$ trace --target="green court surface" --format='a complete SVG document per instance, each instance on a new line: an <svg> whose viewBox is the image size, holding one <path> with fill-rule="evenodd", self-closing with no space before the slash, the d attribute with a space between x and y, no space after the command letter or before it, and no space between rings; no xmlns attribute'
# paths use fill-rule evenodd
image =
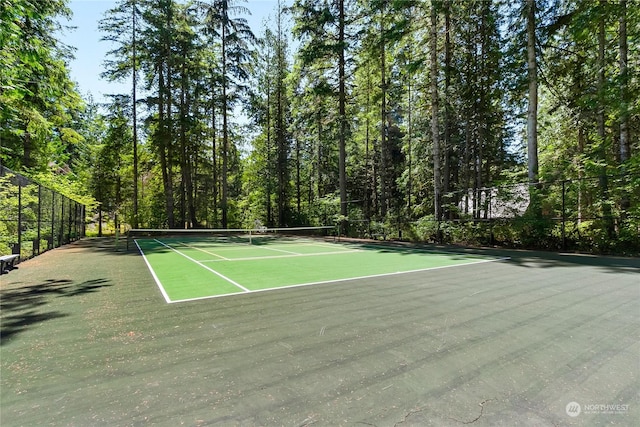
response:
<svg viewBox="0 0 640 427"><path fill-rule="evenodd" d="M227 243L205 239L165 238L161 239L137 239L136 243L167 302L177 302L270 290L384 276L478 263L495 261L501 258L390 246L334 242L318 239L266 239L249 244Z"/></svg>

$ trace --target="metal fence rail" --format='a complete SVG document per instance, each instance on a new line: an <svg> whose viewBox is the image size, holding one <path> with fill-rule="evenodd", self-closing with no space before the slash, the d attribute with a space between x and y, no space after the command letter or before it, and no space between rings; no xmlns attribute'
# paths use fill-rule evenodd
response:
<svg viewBox="0 0 640 427"><path fill-rule="evenodd" d="M0 254L19 254L21 260L29 258L51 249L64 245L85 236L85 207L86 206L0 165Z"/></svg>

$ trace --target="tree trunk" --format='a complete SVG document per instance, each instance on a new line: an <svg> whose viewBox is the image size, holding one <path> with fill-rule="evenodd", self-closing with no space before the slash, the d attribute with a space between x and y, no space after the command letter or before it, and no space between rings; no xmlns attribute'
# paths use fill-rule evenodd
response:
<svg viewBox="0 0 640 427"><path fill-rule="evenodd" d="M413 180L413 166L412 164L413 160L412 156L413 144L413 120L412 113L413 109L412 96L412 76L410 73L407 78L408 82L407 87L408 91L407 112L407 168L408 172L407 181L407 219L411 221L412 215L412 202Z"/></svg>
<svg viewBox="0 0 640 427"><path fill-rule="evenodd" d="M387 108L386 54L384 30L384 10L382 10L380 20L380 60L381 82L380 80L381 94L380 123L380 152L381 156L380 163L380 199L381 217L386 217L389 207L389 168L390 170L388 139Z"/></svg>
<svg viewBox="0 0 640 427"><path fill-rule="evenodd" d="M370 120L369 116L370 110L369 111L370 106L371 82L370 65L367 63L367 72L366 99L364 109L365 107L365 166L364 211L365 221L371 221L371 204L372 199L371 194L371 188L375 190L375 186L372 187L370 180L370 168L372 167L370 159Z"/></svg>
<svg viewBox="0 0 640 427"><path fill-rule="evenodd" d="M317 140L316 151L317 165L316 176L317 198L320 198L324 196L324 189L322 175L322 149L323 121L321 105L322 101L320 98L317 98L319 105L318 109L316 113L317 131Z"/></svg>
<svg viewBox="0 0 640 427"><path fill-rule="evenodd" d="M538 184L538 155L537 132L538 85L537 72L536 45L536 23L535 19L536 13L535 4L535 0L527 0L527 41L528 75L529 90L528 97L527 136L528 174L529 184Z"/></svg>
<svg viewBox="0 0 640 427"><path fill-rule="evenodd" d="M606 7L606 0L601 0L599 6L600 6L598 28L598 53L597 60L598 66L597 83L598 103L596 117L598 140L599 138L601 160L603 164L599 180L602 203L602 213L604 220L605 227L608 237L612 238L614 233L611 207L609 204L609 195L607 169L607 160L605 118L605 66L605 53L606 45L605 22L604 8Z"/></svg>
<svg viewBox="0 0 640 427"><path fill-rule="evenodd" d="M166 131L165 135L166 139L167 155L168 189L169 193L168 201L169 205L168 209L170 229L176 226L174 208L175 210L175 198L173 184L174 181L173 176L174 171L173 168L174 162L173 125L172 121L173 119L172 110L173 100L172 95L173 91L172 78L172 71L171 66L167 63L167 79L166 92L167 96L166 107ZM171 51L170 47L168 47L167 52ZM169 58L169 52L167 58Z"/></svg>
<svg viewBox="0 0 640 427"><path fill-rule="evenodd" d="M584 127L583 120L579 118L578 123L577 139L579 164L577 168L578 172L578 189L577 212L577 223L582 224L586 203L585 205L584 177L584 168L582 164L582 157L586 144L586 133Z"/></svg>
<svg viewBox="0 0 640 427"><path fill-rule="evenodd" d="M167 219L167 224L169 228L174 228L174 218L173 211L174 207L173 198L173 190L170 170L171 166L171 147L170 149L171 140L169 132L168 117L166 102L165 97L167 90L164 77L164 65L159 63L158 68L159 87L158 91L159 95L158 113L159 129L159 146L160 163L162 175L165 203L165 211Z"/></svg>
<svg viewBox="0 0 640 427"><path fill-rule="evenodd" d="M283 42L280 13L278 13L276 51L277 59L276 80L276 128L277 150L278 199L278 224L282 226L286 225L287 207L288 202L287 187L289 179L288 166L287 161L289 153L287 145L287 138L285 126L284 107L285 86L284 54L282 44Z"/></svg>
<svg viewBox="0 0 640 427"><path fill-rule="evenodd" d="M626 21L626 0L620 0L619 9L620 7L619 22L619 50L620 84L620 103L621 109L619 121L620 130L619 147L619 160L621 165L622 183L624 185L626 181L625 162L629 161L630 155L629 116L629 104L627 84L628 84L628 76L627 61L628 51ZM623 189L620 201L621 215L625 218L630 207L629 194Z"/></svg>
<svg viewBox="0 0 640 427"><path fill-rule="evenodd" d="M482 218L487 219L488 213L489 193L484 188L490 181L489 175L491 162L489 138L489 130L490 112L488 111L490 102L490 97L488 83L488 53L489 55L487 21L490 3L482 2L480 29L481 37L481 54L479 72L480 76L479 89L479 104L480 102L479 117L480 129L479 129L477 185L480 190L478 200L483 202L479 207L482 214Z"/></svg>
<svg viewBox="0 0 640 427"><path fill-rule="evenodd" d="M627 86L628 82L628 69L627 65L628 49L626 23L626 0L620 0L619 36L619 53L620 75L620 101L622 109L620 116L620 163L626 162L630 157L629 116L628 105L629 103Z"/></svg>
<svg viewBox="0 0 640 427"><path fill-rule="evenodd" d="M345 218L348 214L347 198L346 155L346 135L347 131L346 114L346 75L345 71L346 65L345 52L346 48L345 39L345 31L346 21L344 0L339 0L339 33L338 42L340 50L338 63L339 69L339 119L340 123L339 146L339 168L340 208L340 214ZM342 232L344 233L346 224L341 225Z"/></svg>
<svg viewBox="0 0 640 427"><path fill-rule="evenodd" d="M439 115L438 81L437 44L437 13L432 3L431 12L431 28L430 47L431 71L430 79L432 116L431 119L431 132L433 147L434 207L434 216L436 221L441 220L441 182L440 141L438 117Z"/></svg>
<svg viewBox="0 0 640 427"><path fill-rule="evenodd" d="M302 196L301 191L301 154L300 139L296 133L295 140L296 164L296 207L297 217L300 218L301 216L301 200Z"/></svg>
<svg viewBox="0 0 640 427"><path fill-rule="evenodd" d="M133 145L132 149L133 153L133 209L132 228L139 228L138 199L138 185L139 175L138 171L137 134L137 68L136 21L136 4L135 0L132 3L132 111Z"/></svg>
<svg viewBox="0 0 640 427"><path fill-rule="evenodd" d="M212 223L214 228L218 226L218 162L217 149L216 104L215 92L212 96L211 115L212 143L212 178L213 182L212 191L212 208L213 212ZM212 68L212 85L211 83L212 93L215 86L214 76L216 74Z"/></svg>
<svg viewBox="0 0 640 427"><path fill-rule="evenodd" d="M188 97L188 78L187 76L188 70L186 66L187 56L184 52L182 59L180 105L180 130L181 158L182 180L184 184L185 205L184 209L188 218L189 228L198 226L195 210L194 200L193 177L192 163L187 138L187 121L190 114L189 109L190 103Z"/></svg>
<svg viewBox="0 0 640 427"><path fill-rule="evenodd" d="M270 70L267 74L266 88L267 96L266 123L266 128L267 132L266 137L266 179L265 204L267 219L267 227L273 227L273 218L271 202L272 193L271 178L272 180L271 174L272 160L271 153L272 149L271 144L272 135L271 116L271 85Z"/></svg>
<svg viewBox="0 0 640 427"><path fill-rule="evenodd" d="M444 153L443 178L443 193L447 199L445 203L445 218L452 219L452 211L446 207L452 202L449 195L451 188L451 166L452 154L451 131L452 124L451 115L450 89L451 83L451 73L452 49L450 33L451 33L451 21L450 17L451 13L451 2L448 0L444 3L445 9L445 82L444 88L445 98L444 121L444 133L443 137Z"/></svg>
<svg viewBox="0 0 640 427"><path fill-rule="evenodd" d="M229 146L228 123L228 107L227 90L226 41L226 25L222 24L221 46L222 50L221 56L222 66L222 103L223 125L222 158L222 198L221 202L222 212L222 228L228 228L228 158Z"/></svg>

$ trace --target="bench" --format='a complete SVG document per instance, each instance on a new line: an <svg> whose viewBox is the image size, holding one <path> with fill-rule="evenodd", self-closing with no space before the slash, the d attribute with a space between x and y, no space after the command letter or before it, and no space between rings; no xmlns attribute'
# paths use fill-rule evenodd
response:
<svg viewBox="0 0 640 427"><path fill-rule="evenodd" d="M14 254L12 255L4 255L0 256L0 274L4 274L6 269L6 272L14 268L15 261L19 259L19 255L18 254Z"/></svg>

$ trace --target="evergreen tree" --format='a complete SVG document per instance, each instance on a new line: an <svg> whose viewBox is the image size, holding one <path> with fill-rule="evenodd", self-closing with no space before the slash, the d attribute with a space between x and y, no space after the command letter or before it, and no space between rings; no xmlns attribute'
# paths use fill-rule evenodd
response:
<svg viewBox="0 0 640 427"><path fill-rule="evenodd" d="M252 99L252 114L256 123L262 130L255 147L257 160L259 159L263 173L264 192L266 212L266 223L271 226L275 223L272 214L272 199L274 188L276 193L277 218L275 222L279 226L283 226L291 220L290 205L290 168L291 140L289 128L290 120L290 106L288 82L289 72L287 54L287 40L283 25L283 9L279 6L276 12L274 31L266 29L260 45L259 64L256 68L257 79Z"/></svg>
<svg viewBox="0 0 640 427"><path fill-rule="evenodd" d="M221 206L222 210L222 228L228 228L228 213L229 185L228 181L229 169L229 156L236 150L232 146L229 127L229 115L236 101L234 95L243 90L243 82L248 79L248 64L251 58L251 46L255 41L255 37L244 18L233 18L234 14L249 13L249 10L241 6L234 5L234 2L226 0L214 0L210 3L202 3L206 16L205 21L209 34L217 36L220 48L220 78L222 125L222 168L221 172L222 186Z"/></svg>
<svg viewBox="0 0 640 427"><path fill-rule="evenodd" d="M348 135L347 114L347 71L348 25L346 0L338 0L323 3L315 0L296 0L292 8L296 24L293 31L303 41L299 53L303 66L309 66L317 62L328 61L338 64L331 78L337 99L338 145L338 162L340 206L340 215L344 220L348 213L346 162L346 142ZM341 221L344 228L345 223Z"/></svg>
<svg viewBox="0 0 640 427"><path fill-rule="evenodd" d="M132 104L131 109L132 115L131 119L133 135L132 144L133 168L133 207L132 224L133 228L138 228L138 183L139 179L138 166L138 138L137 115L137 73L139 65L138 39L139 27L142 17L138 5L141 0L122 0L111 9L107 11L105 16L99 24L99 30L106 34L102 40L114 43L117 47L106 54L111 58L106 60L104 64L105 70L101 75L112 81L121 81L127 78L131 78L131 100Z"/></svg>
<svg viewBox="0 0 640 427"><path fill-rule="evenodd" d="M106 124L107 129L102 142L95 153L95 166L92 179L93 196L100 204L99 211L101 215L105 211L114 222L116 231L120 228L124 209L124 203L128 199L131 180L125 175L129 166L122 154L131 143L133 138L130 123L130 116L131 100L129 96L123 95L113 95L107 107ZM100 214L99 225L99 235L102 235L102 217Z"/></svg>
<svg viewBox="0 0 640 427"><path fill-rule="evenodd" d="M2 85L0 92L0 162L14 169L30 169L36 171L44 171L51 168L65 168L65 153L80 137L70 124L74 116L82 107L82 101L70 77L65 63L72 55L71 49L61 44L54 35L62 28L56 19L60 16L69 18L70 14L66 0L43 0L37 2L18 0L12 7L2 6L0 17L2 28L0 32L0 81Z"/></svg>

